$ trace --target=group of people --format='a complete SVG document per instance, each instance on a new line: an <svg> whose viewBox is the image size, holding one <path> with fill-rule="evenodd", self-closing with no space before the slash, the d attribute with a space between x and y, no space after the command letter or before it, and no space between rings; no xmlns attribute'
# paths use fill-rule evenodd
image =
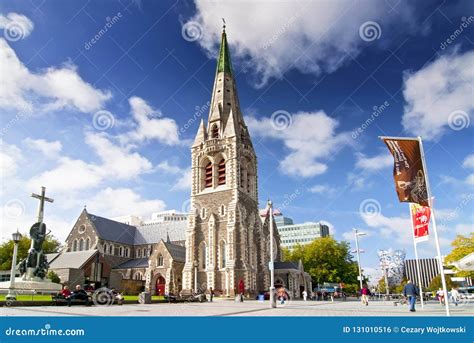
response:
<svg viewBox="0 0 474 343"><path fill-rule="evenodd" d="M75 290L71 291L67 285L63 286L63 289L59 293L60 296L66 300L68 306L70 306L74 300L78 300L85 303L86 307L87 306L91 305L91 297L88 292L94 292L94 288L90 286L84 289L79 284L75 286ZM124 299L122 294L118 292L115 288L104 290L104 292L107 292L109 296L120 305L122 305Z"/></svg>

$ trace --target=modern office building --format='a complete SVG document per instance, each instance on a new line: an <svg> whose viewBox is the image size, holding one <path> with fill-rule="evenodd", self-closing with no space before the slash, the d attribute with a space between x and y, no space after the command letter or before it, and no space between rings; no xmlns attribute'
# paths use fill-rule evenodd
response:
<svg viewBox="0 0 474 343"><path fill-rule="evenodd" d="M427 288L431 282L433 278L437 276L440 272L437 258L419 258L421 277L421 283L423 288ZM405 262L405 277L410 280L416 281L418 280L417 276L416 261L415 259L406 259Z"/></svg>
<svg viewBox="0 0 474 343"><path fill-rule="evenodd" d="M313 241L314 239L322 237L329 236L329 227L326 225L320 223L310 222L299 224L294 224L292 218L282 217L276 217L275 220L280 236L281 240L281 247L287 248L291 250L298 244L302 245L307 244Z"/></svg>

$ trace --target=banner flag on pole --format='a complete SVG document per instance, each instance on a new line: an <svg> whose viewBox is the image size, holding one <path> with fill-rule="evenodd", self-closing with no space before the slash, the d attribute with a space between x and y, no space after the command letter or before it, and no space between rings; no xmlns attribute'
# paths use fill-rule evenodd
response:
<svg viewBox="0 0 474 343"><path fill-rule="evenodd" d="M421 206L414 203L410 203L410 209L412 224L413 226L415 243L429 240L429 225L431 213L430 207L425 206Z"/></svg>
<svg viewBox="0 0 474 343"><path fill-rule="evenodd" d="M416 138L390 137L381 137L390 151L394 159L394 164L393 173L396 191L400 202L410 202L419 204L423 206L429 206L426 178L422 160L419 140Z"/></svg>

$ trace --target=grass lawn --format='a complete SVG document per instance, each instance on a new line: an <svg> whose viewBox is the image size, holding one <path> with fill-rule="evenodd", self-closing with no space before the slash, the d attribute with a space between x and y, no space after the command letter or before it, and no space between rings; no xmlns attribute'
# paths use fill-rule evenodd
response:
<svg viewBox="0 0 474 343"><path fill-rule="evenodd" d="M17 301L52 301L51 295L17 295L16 297ZM6 296L7 295L4 294L0 295L0 301L5 301Z"/></svg>
<svg viewBox="0 0 474 343"><path fill-rule="evenodd" d="M134 300L138 301L138 295L124 295L124 300ZM152 300L164 300L164 296L162 296L152 295Z"/></svg>

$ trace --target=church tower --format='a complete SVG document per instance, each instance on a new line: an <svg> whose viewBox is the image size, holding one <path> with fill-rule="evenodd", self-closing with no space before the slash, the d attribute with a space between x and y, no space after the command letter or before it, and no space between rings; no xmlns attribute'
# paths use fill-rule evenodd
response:
<svg viewBox="0 0 474 343"><path fill-rule="evenodd" d="M189 292L198 289L205 290L211 287L224 295L233 296L244 286L246 291L253 293L267 289L269 285L268 260L268 231L259 216L257 186L257 160L250 136L241 112L224 26L222 34L210 109L207 124L202 119L191 150L192 160L192 174L191 207L186 236L186 260L183 272L183 292Z"/></svg>

